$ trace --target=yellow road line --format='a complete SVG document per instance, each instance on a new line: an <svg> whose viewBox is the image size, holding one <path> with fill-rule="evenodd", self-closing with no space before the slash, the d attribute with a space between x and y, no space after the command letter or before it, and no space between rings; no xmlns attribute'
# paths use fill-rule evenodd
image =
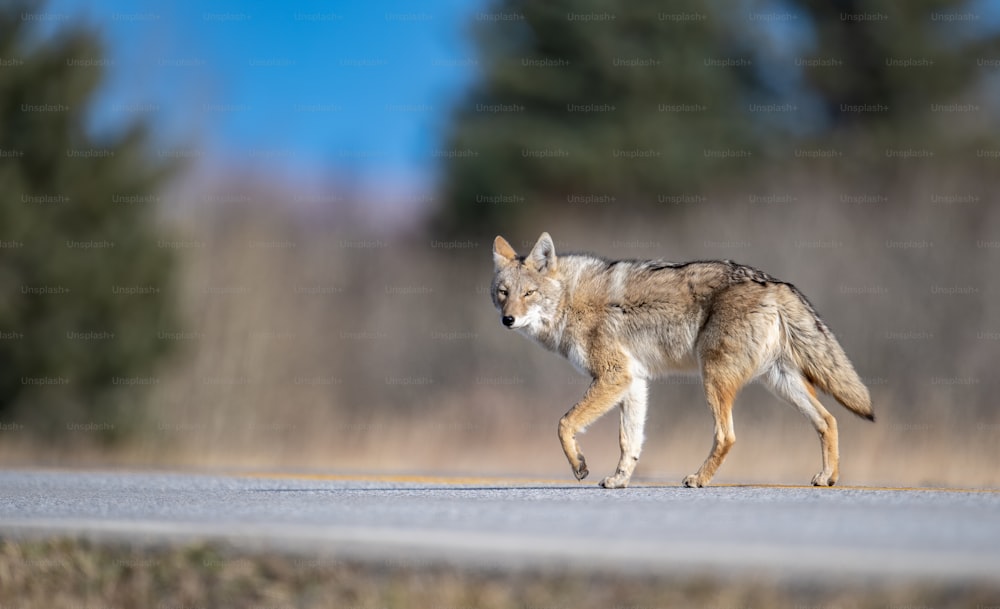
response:
<svg viewBox="0 0 1000 609"><path fill-rule="evenodd" d="M578 485L582 487L594 484L588 481L580 483L570 479L536 478L488 476L464 476L405 474L333 474L278 472L250 472L236 475L254 478L277 479L288 478L292 479L343 482L369 482L427 484L458 486L478 485L489 486ZM927 492L972 493L999 494L1000 489L982 488L914 487L900 486L854 486L836 486L818 490L836 491L841 490ZM739 488L808 489L817 488L810 485L773 484L767 483L749 484L723 483L710 486L725 488ZM681 484L654 481L644 482L632 483L631 488L680 488Z"/></svg>
<svg viewBox="0 0 1000 609"><path fill-rule="evenodd" d="M395 483L415 483L449 485L472 485L495 486L533 485L549 485L566 484L571 481L556 479L527 478L515 477L487 477L424 475L412 474L326 474L275 472L252 472L238 475L248 477L274 479L286 478L306 480L372 482Z"/></svg>
<svg viewBox="0 0 1000 609"><path fill-rule="evenodd" d="M810 485L772 484L768 483L750 484L741 484L732 483L728 484L713 484L712 486L735 488L768 488L791 489L809 489L814 488L818 490L848 490L883 491L930 492L966 493L977 493L996 494L1000 493L1000 489L986 488L929 487L885 486L839 485L832 487L817 487ZM649 486L680 486L675 484L659 484L653 483Z"/></svg>

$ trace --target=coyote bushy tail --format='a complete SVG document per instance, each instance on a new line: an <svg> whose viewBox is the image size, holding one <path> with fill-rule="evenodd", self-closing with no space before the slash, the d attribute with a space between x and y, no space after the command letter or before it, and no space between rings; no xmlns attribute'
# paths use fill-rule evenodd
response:
<svg viewBox="0 0 1000 609"><path fill-rule="evenodd" d="M803 372L809 382L833 397L848 410L869 421L875 420L869 392L834 335L820 318L806 298L793 287L808 315L786 315L784 319L790 338L791 350L796 363Z"/></svg>

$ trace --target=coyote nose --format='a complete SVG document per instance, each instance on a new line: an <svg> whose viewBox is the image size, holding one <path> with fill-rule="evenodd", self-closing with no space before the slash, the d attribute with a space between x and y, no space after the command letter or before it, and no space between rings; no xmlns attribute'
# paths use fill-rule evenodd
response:
<svg viewBox="0 0 1000 609"><path fill-rule="evenodd" d="M502 321L503 325L509 328L510 327L514 324L515 320L516 319L512 316L506 315L502 317Z"/></svg>

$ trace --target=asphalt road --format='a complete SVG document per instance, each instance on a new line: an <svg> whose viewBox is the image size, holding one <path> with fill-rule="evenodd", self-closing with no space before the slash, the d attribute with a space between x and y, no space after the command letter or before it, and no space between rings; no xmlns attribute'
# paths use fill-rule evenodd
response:
<svg viewBox="0 0 1000 609"><path fill-rule="evenodd" d="M408 563L429 561L486 566L540 566L553 564L600 568L705 572L719 574L745 571L797 576L833 577L851 575L1000 579L1000 493L991 491L735 486L692 489L653 484L612 491L576 482L415 477L352 477L292 475L241 475L219 476L141 472L0 471L0 536L33 537L60 534L151 543L215 539L249 549L303 552L313 556Z"/></svg>

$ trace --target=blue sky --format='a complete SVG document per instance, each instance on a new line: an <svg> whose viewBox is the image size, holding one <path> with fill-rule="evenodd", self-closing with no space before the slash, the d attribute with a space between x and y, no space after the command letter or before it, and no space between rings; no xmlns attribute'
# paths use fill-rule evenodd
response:
<svg viewBox="0 0 1000 609"><path fill-rule="evenodd" d="M251 172L315 187L341 182L368 192L427 192L433 189L437 164L432 152L441 145L442 131L451 109L479 69L467 37L468 25L487 6L487 0L294 0L290 1L182 0L49 0L44 12L69 16L44 22L42 27L55 28L82 20L102 32L110 58L105 86L94 108L95 129L113 129L125 121L140 117L151 119L160 146L192 148L199 152L197 169L214 175L221 169L237 174ZM812 31L802 20L780 21L766 24L774 32L775 51L791 56L809 49ZM1000 20L1000 11L987 0L974 0L971 6L983 14L983 31L992 31ZM796 92L800 72L774 73L776 89L791 96ZM777 0L770 4L779 10L787 5ZM944 30L960 26L940 24Z"/></svg>
<svg viewBox="0 0 1000 609"><path fill-rule="evenodd" d="M270 170L291 179L313 180L325 175L343 175L364 187L390 181L428 187L433 181L434 157L449 110L476 72L475 58L466 36L468 21L485 6L482 0L438 0L417 3L380 1L244 2L220 0L179 0L168 2L133 0L51 0L44 10L82 20L102 32L112 64L107 67L105 86L94 108L95 129L113 129L124 120L142 116L152 119L160 146L197 148L206 166ZM68 20L54 20L55 29Z"/></svg>

